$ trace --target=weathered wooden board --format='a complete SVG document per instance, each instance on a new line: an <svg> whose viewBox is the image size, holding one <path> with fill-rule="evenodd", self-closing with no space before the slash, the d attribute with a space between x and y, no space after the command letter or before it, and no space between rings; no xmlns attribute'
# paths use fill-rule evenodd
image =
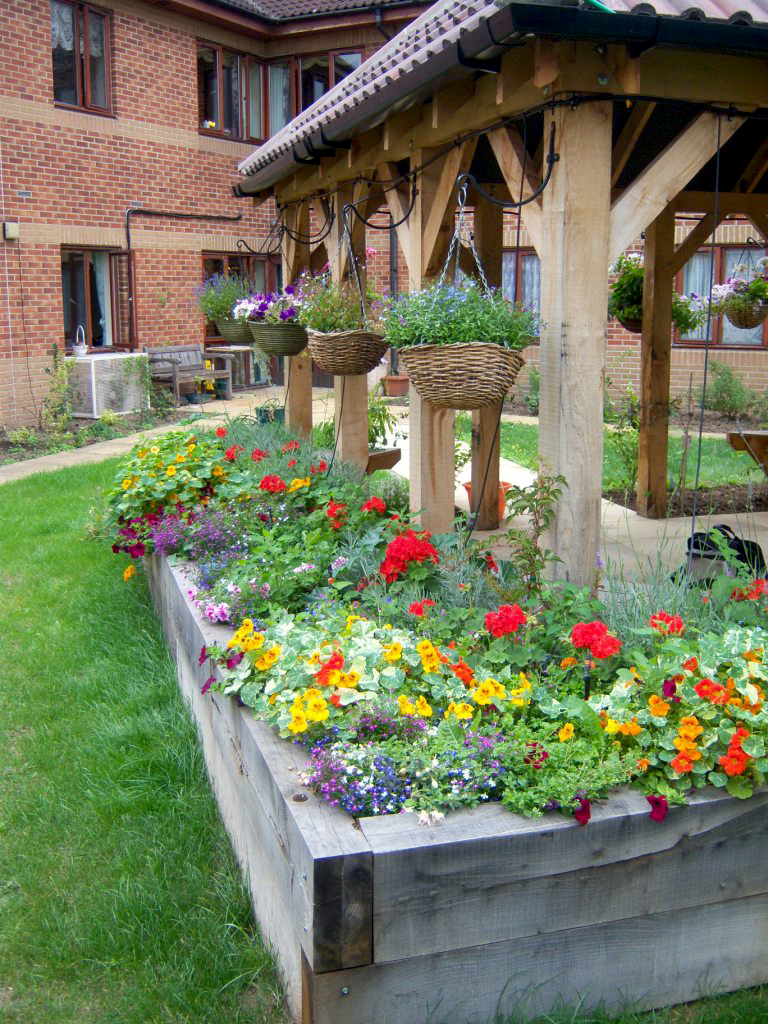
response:
<svg viewBox="0 0 768 1024"><path fill-rule="evenodd" d="M452 813L438 826L420 828L413 814L363 819L357 829L349 817L310 794L299 782L306 756L230 699L199 692L209 668L197 664L201 644L227 640L230 630L202 623L189 600L183 570L153 557L147 560L150 585L179 673L180 684L198 723L207 765L221 813L250 886L255 915L280 964L292 1015L305 1024L487 1024L498 1014L527 1018L559 1007L652 1008L768 980L768 873L764 856L768 831L768 790L743 803L713 789L696 795L688 808L672 808L663 824L650 822L647 800L629 789L594 807L592 821L585 829L556 814L532 822L493 805Z"/></svg>
<svg viewBox="0 0 768 1024"><path fill-rule="evenodd" d="M672 808L663 824L649 821L646 800L623 817L613 812L583 828L574 823L528 822L528 827L498 838L455 839L438 840L441 825L419 831L435 834L435 841L405 832L401 849L392 849L392 841L372 818L361 824L374 852L374 946L378 963L437 952L636 917L768 892L768 863L761 854L768 840L767 794L736 804L730 798L697 800L690 808Z"/></svg>
<svg viewBox="0 0 768 1024"><path fill-rule="evenodd" d="M695 908L686 912L673 911L585 928L580 928L392 962L319 976L315 980L315 1024L484 1024L513 1015L518 1022L561 1007L578 1007L584 1012L599 1006L611 1011L660 1007L760 983L766 979L765 951L768 946L768 895Z"/></svg>

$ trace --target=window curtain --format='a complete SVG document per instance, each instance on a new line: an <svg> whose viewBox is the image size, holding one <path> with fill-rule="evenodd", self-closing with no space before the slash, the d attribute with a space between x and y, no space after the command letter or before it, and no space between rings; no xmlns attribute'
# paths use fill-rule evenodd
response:
<svg viewBox="0 0 768 1024"><path fill-rule="evenodd" d="M101 58L104 53L104 44L105 26L103 17L91 14L88 19L89 31L89 53L91 58Z"/></svg>
<svg viewBox="0 0 768 1024"><path fill-rule="evenodd" d="M540 313L540 260L536 254L530 253L522 255L521 262L521 305Z"/></svg>
<svg viewBox="0 0 768 1024"><path fill-rule="evenodd" d="M290 68L284 65L270 65L268 70L269 98L270 134L273 135L285 126L291 119L291 99Z"/></svg>
<svg viewBox="0 0 768 1024"><path fill-rule="evenodd" d="M505 251L502 255L502 291L503 297L509 301L514 301L516 292L516 253Z"/></svg>
<svg viewBox="0 0 768 1024"><path fill-rule="evenodd" d="M692 295L707 298L711 291L711 282L710 273L711 255L709 251L699 251L686 264L683 270L683 293L688 296ZM701 327L684 335L686 340L706 340L707 334L707 327L706 323Z"/></svg>
<svg viewBox="0 0 768 1024"><path fill-rule="evenodd" d="M91 312L98 312L98 323L101 331L96 331L96 324L92 322L92 331L94 335L101 334L100 345L107 346L112 346L111 313L111 301L109 271L109 258L107 252L93 252L90 257L91 289L95 291L98 302L98 309ZM94 336L94 345L97 340Z"/></svg>
<svg viewBox="0 0 768 1024"><path fill-rule="evenodd" d="M75 43L74 34L74 9L68 5L60 4L53 1L51 9L52 48L57 48L69 52L73 52Z"/></svg>

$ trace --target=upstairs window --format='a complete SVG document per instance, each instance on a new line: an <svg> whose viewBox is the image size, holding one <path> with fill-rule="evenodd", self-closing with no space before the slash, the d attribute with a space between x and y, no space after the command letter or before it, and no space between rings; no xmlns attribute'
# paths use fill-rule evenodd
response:
<svg viewBox="0 0 768 1024"><path fill-rule="evenodd" d="M362 64L362 54L356 51L344 52L331 52L301 58L299 62L300 104L301 111L307 109L323 95L354 70Z"/></svg>
<svg viewBox="0 0 768 1024"><path fill-rule="evenodd" d="M244 55L235 53L211 44L199 43L197 49L198 104L200 130L234 139L262 140L265 136L264 123L264 69L262 64Z"/></svg>
<svg viewBox="0 0 768 1024"><path fill-rule="evenodd" d="M111 103L110 84L109 14L87 4L70 3L65 0L51 0L51 34L54 98L57 103L86 110L109 112Z"/></svg>

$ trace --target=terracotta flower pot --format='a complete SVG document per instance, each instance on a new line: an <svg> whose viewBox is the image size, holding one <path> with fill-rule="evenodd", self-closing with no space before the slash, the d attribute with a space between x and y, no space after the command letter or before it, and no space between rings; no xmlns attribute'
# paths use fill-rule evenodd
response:
<svg viewBox="0 0 768 1024"><path fill-rule="evenodd" d="M499 520L502 521L506 518L506 493L512 486L511 482L500 481L498 487L498 502ZM472 511L472 486L471 482L465 482L463 485L467 493L470 509Z"/></svg>

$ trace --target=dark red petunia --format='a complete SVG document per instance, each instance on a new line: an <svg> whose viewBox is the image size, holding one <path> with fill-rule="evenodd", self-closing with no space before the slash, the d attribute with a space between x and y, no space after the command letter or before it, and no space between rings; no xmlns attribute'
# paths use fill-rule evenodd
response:
<svg viewBox="0 0 768 1024"><path fill-rule="evenodd" d="M201 695L207 693L213 683L216 681L215 676L209 676L201 688Z"/></svg>
<svg viewBox="0 0 768 1024"><path fill-rule="evenodd" d="M650 819L654 821L661 822L665 819L669 809L667 799L662 795L650 794L646 798L651 806Z"/></svg>
<svg viewBox="0 0 768 1024"><path fill-rule="evenodd" d="M573 815L576 821L582 826L586 825L589 821L591 817L591 804L589 799L585 797L578 797L579 809L575 810Z"/></svg>
<svg viewBox="0 0 768 1024"><path fill-rule="evenodd" d="M208 657L206 645L203 645L200 651L198 665L202 666Z"/></svg>

